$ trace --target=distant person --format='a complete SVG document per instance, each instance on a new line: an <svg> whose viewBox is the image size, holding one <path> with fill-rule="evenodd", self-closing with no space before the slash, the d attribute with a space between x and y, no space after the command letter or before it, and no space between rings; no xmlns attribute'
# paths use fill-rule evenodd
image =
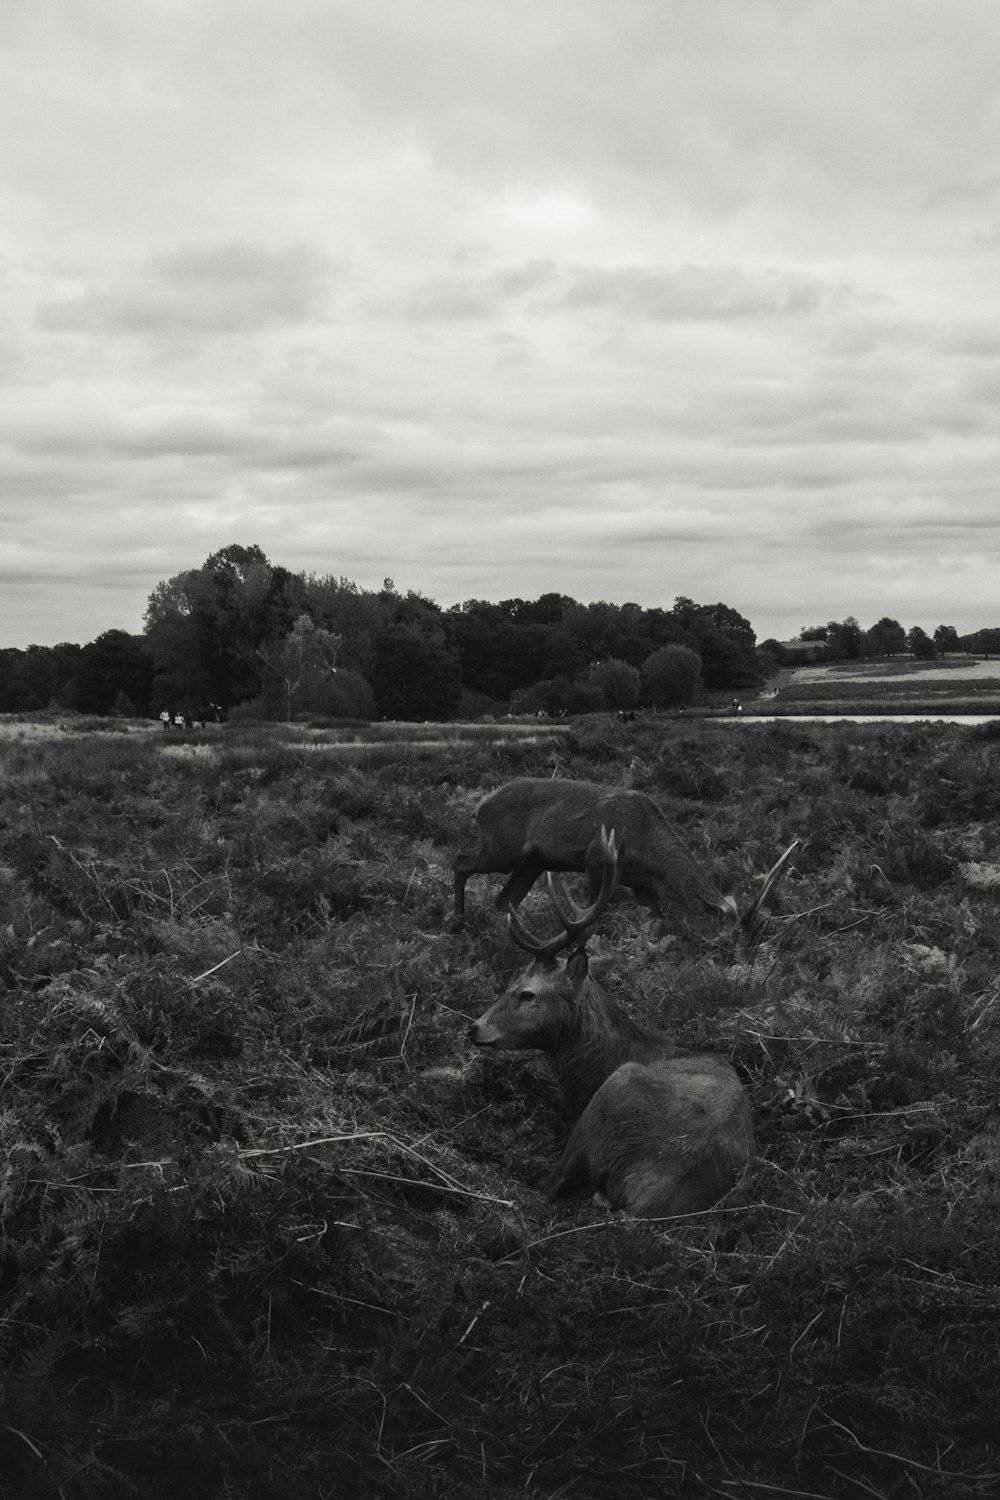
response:
<svg viewBox="0 0 1000 1500"><path fill-rule="evenodd" d="M169 732L172 716L169 709L164 708L159 714L159 718L163 726L164 732Z"/></svg>
<svg viewBox="0 0 1000 1500"><path fill-rule="evenodd" d="M185 723L183 714L180 711L174 714L173 722L176 728L183 728Z"/></svg>

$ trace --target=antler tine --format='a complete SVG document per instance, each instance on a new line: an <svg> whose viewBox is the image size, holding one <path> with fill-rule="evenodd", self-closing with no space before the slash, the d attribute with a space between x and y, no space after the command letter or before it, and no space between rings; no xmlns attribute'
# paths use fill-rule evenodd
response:
<svg viewBox="0 0 1000 1500"><path fill-rule="evenodd" d="M531 956L543 960L551 958L568 946L569 940L565 932L547 940L539 939L526 927L513 906L509 904L507 919L509 932L515 943Z"/></svg>
<svg viewBox="0 0 1000 1500"><path fill-rule="evenodd" d="M742 919L742 925L750 927L762 911L773 889L783 872L786 863L794 852L800 845L801 840L795 839L776 862L765 878L763 885L754 902Z"/></svg>
<svg viewBox="0 0 1000 1500"><path fill-rule="evenodd" d="M564 890L560 901L551 872L547 872L550 900L565 931L547 940L539 939L528 929L512 906L508 910L508 928L515 942L525 951L540 959L549 959L578 941L587 928L593 925L603 913L620 877L623 855L616 845L614 829L610 835L602 825L601 834L602 882L596 900L586 909L576 908Z"/></svg>
<svg viewBox="0 0 1000 1500"><path fill-rule="evenodd" d="M604 911L616 887L620 877L624 852L617 847L614 829L609 836L606 827L601 825L601 851L602 873L601 886L594 902L587 909L578 908L569 897L563 885L558 892L552 872L548 872L549 899L565 930L567 946L578 940L582 933L597 922Z"/></svg>

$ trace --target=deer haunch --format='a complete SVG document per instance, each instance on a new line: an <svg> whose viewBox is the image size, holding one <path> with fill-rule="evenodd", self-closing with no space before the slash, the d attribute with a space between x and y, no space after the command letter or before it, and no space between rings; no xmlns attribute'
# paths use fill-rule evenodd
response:
<svg viewBox="0 0 1000 1500"><path fill-rule="evenodd" d="M654 1063L628 1062L620 1065L597 1091L574 1126L559 1164L539 1183L542 1190L557 1198L588 1189L599 1193L610 1206L644 1217L685 1214L709 1208L731 1189L755 1154L752 1120L747 1098L732 1067L723 1058L680 1055Z"/></svg>

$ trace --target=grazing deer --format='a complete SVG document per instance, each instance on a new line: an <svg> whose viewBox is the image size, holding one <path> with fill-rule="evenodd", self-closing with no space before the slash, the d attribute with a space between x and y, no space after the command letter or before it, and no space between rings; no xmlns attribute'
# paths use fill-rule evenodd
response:
<svg viewBox="0 0 1000 1500"><path fill-rule="evenodd" d="M600 887L602 862L600 832L602 826L615 828L625 855L620 881L631 888L641 902L666 921L707 910L756 937L765 913L765 905L786 862L799 841L794 842L768 874L754 902L741 918L734 897L723 894L699 865L684 840L652 800L643 792L595 783L537 778L519 778L497 789L480 803L476 813L479 841L477 848L459 853L453 863L455 916L463 917L465 884L473 873L502 872L510 876L496 898L497 908L519 905L544 870L587 872L591 901Z"/></svg>
<svg viewBox="0 0 1000 1500"><path fill-rule="evenodd" d="M730 1063L718 1055L684 1053L663 1036L639 1026L613 1003L589 972L583 934L602 914L622 870L622 856L602 827L600 838L602 876L596 901L584 912L558 900L550 873L550 896L564 931L546 942L532 936L511 907L508 917L511 935L534 961L470 1029L473 1042L482 1049L542 1049L556 1075L565 1102L576 1120L559 1164L539 1183L542 1190L558 1198L589 1188L612 1206L642 1217L674 1216L706 1209L730 1189L756 1154L752 1121L747 1097Z"/></svg>

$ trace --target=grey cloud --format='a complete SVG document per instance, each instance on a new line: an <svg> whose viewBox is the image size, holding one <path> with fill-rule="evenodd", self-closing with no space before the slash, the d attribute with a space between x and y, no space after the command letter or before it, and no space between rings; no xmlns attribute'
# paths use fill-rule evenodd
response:
<svg viewBox="0 0 1000 1500"><path fill-rule="evenodd" d="M630 317L682 321L705 321L798 316L845 304L854 295L844 286L831 286L804 274L772 269L748 271L736 266L707 266L687 265L672 269L640 267L605 269L576 269L568 276L566 288L553 304L570 309L603 309Z"/></svg>
<svg viewBox="0 0 1000 1500"><path fill-rule="evenodd" d="M322 314L335 264L321 249L300 245L272 251L235 243L212 247L186 249L151 258L121 285L106 284L90 287L76 297L39 303L35 319L47 330L109 334L233 334L258 331L271 326L303 323Z"/></svg>
<svg viewBox="0 0 1000 1500"><path fill-rule="evenodd" d="M1000 324L994 318L983 322L973 323L956 322L939 332L936 342L937 349L944 354L989 359L1000 358Z"/></svg>
<svg viewBox="0 0 1000 1500"><path fill-rule="evenodd" d="M926 194L922 206L931 209L955 205L977 204L995 198L1000 191L1000 176L992 174L976 179L954 179L943 182Z"/></svg>
<svg viewBox="0 0 1000 1500"><path fill-rule="evenodd" d="M382 304L381 311L389 316L417 320L489 319L498 316L506 307L523 300L533 314L586 311L609 312L628 319L662 321L727 321L768 318L792 318L830 310L839 310L874 299L842 283L829 283L806 274L773 268L746 270L737 266L687 265L676 267L636 266L614 267L558 266L548 261L533 261L479 278L442 278L413 287L403 295Z"/></svg>
<svg viewBox="0 0 1000 1500"><path fill-rule="evenodd" d="M455 321L494 318L508 305L523 296L553 283L558 275L555 265L547 261L533 261L503 269L483 277L442 277L416 285L400 295L382 302L376 310L389 317L417 321Z"/></svg>

